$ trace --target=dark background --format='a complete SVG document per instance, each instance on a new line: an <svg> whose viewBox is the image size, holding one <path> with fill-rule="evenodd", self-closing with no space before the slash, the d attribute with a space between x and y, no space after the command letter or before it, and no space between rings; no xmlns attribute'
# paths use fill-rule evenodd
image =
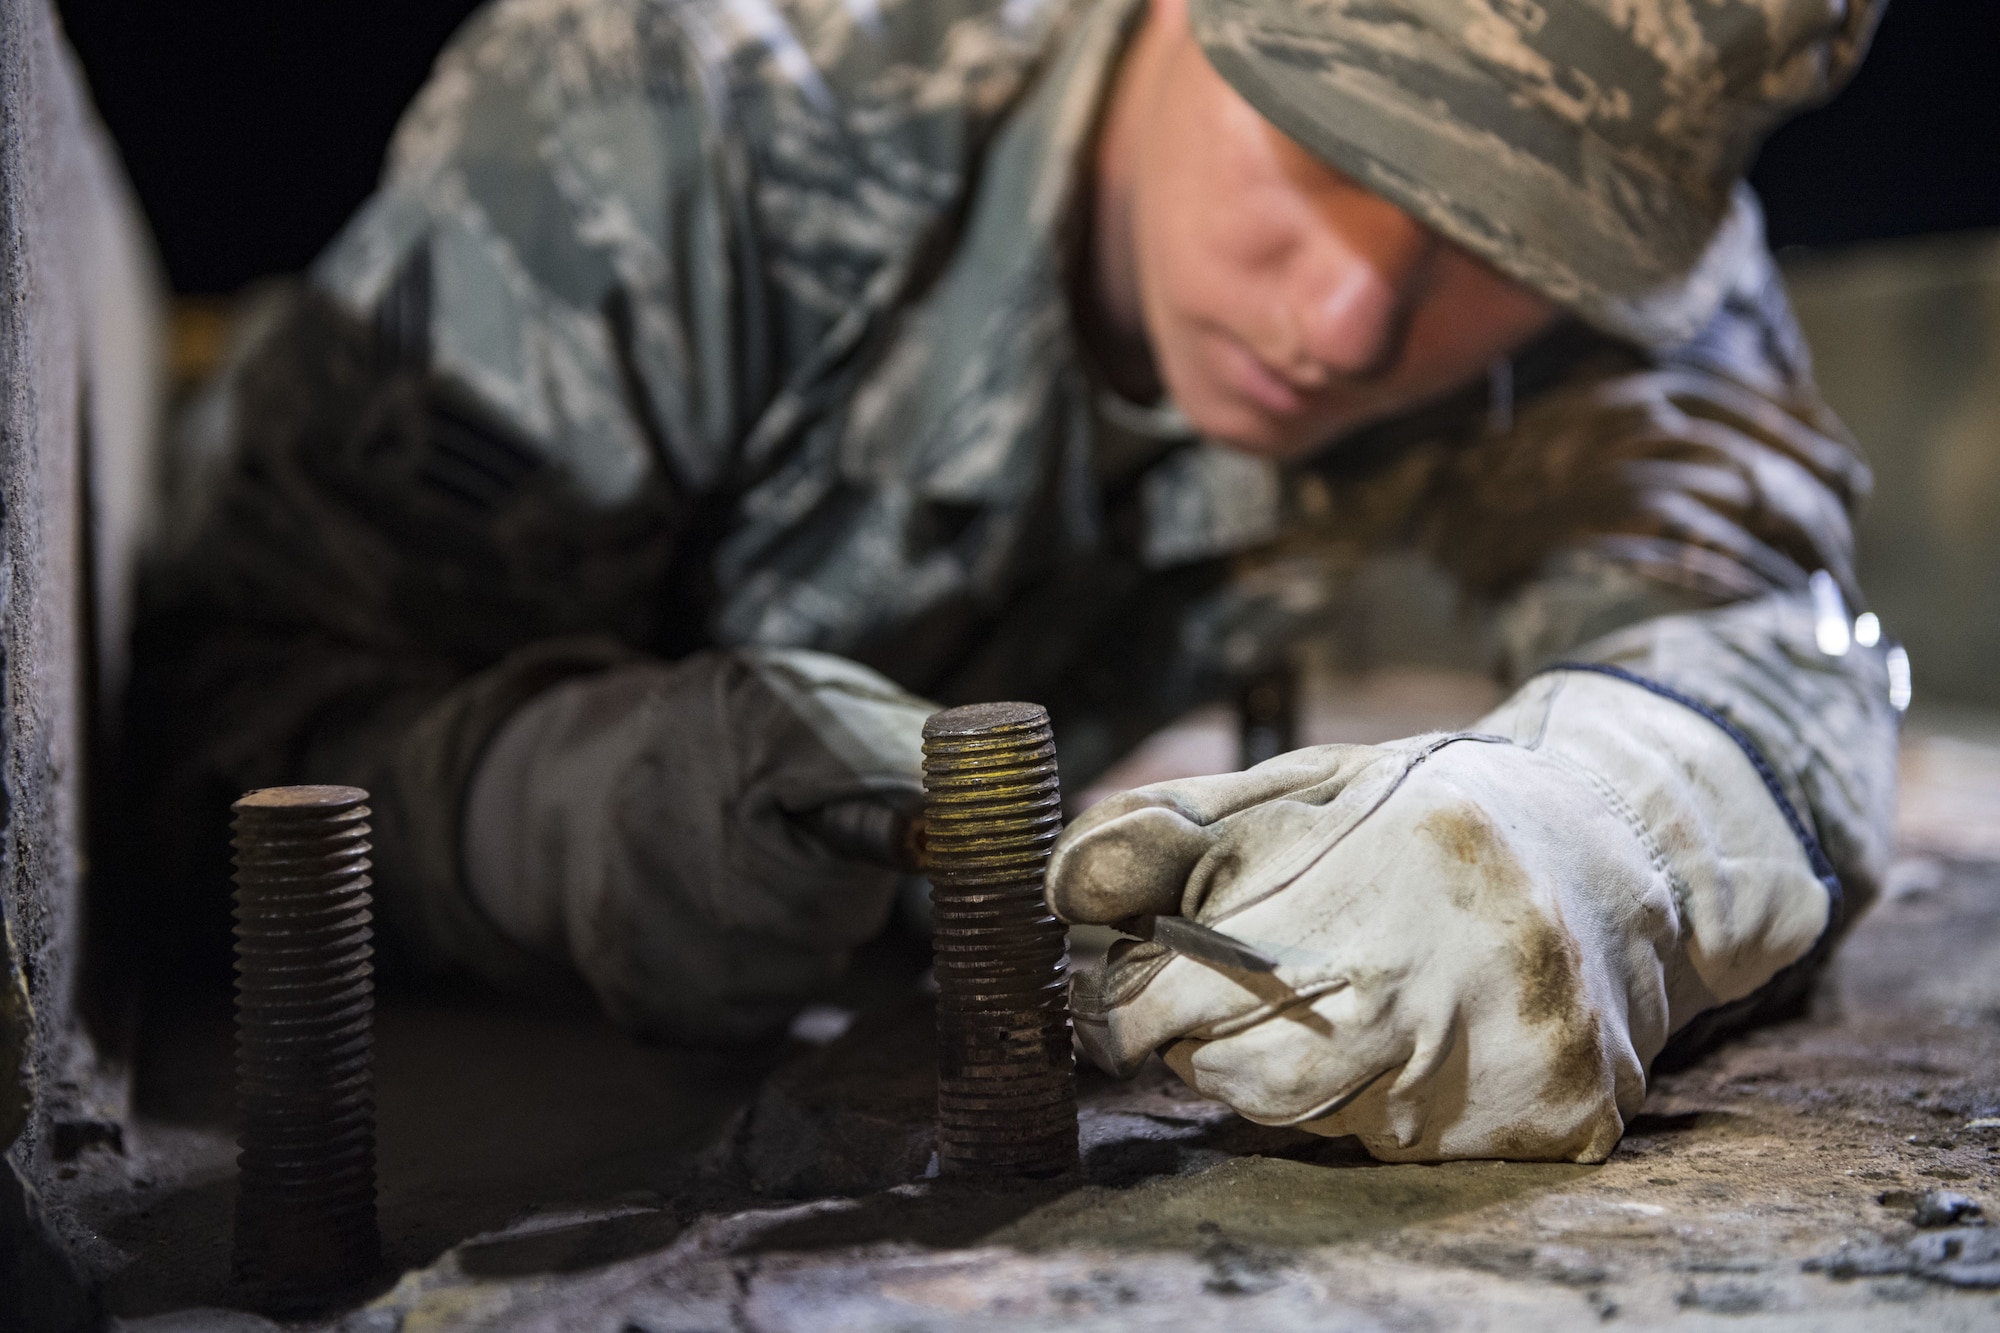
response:
<svg viewBox="0 0 2000 1333"><path fill-rule="evenodd" d="M323 0L305 5L248 0L68 0L58 6L156 231L174 286L184 293L228 292L261 275L298 269L310 261L372 187L390 131L443 43L477 0ZM1816 246L2000 225L2000 102L1993 80L2000 53L2000 0L1895 0L1883 22L1873 52L1848 92L1774 135L1752 176L1765 201L1774 246Z"/></svg>

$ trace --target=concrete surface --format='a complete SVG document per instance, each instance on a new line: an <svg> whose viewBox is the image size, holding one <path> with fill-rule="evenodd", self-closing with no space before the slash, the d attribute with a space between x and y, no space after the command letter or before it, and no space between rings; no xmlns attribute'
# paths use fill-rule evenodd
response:
<svg viewBox="0 0 2000 1333"><path fill-rule="evenodd" d="M863 970L873 979L796 1029L813 1037L758 1056L645 1049L592 1020L437 997L387 1001L381 1025L382 1212L389 1264L352 1309L307 1327L352 1333L471 1329L665 1333L669 1330L1123 1328L1554 1328L1614 1326L1967 1329L2000 1328L2000 1226L1915 1224L1918 1207L1949 1214L1952 1193L2000 1213L2000 751L1985 719L1961 715L1912 724L1905 743L1904 853L1888 898L1857 930L1808 1019L1748 1036L1688 1070L1663 1075L1615 1156L1602 1168L1498 1163L1383 1167L1346 1142L1254 1127L1189 1093L1158 1065L1128 1085L1090 1074L1081 1084L1086 1168L1080 1182L994 1193L928 1179L928 1028L912 946L883 945ZM101 1241L93 1260L128 1333L272 1329L240 1311L226 1282L232 1153L227 1136L227 1014L216 1010L153 1024L142 1063L138 1118L123 1148L87 1147L66 1168ZM1411 719L1443 721L1484 704L1476 688L1434 680L1356 683L1346 696L1405 700ZM1229 722L1198 718L1155 750L1199 767L1201 728Z"/></svg>
<svg viewBox="0 0 2000 1333"><path fill-rule="evenodd" d="M81 843L92 738L105 721L100 707L119 685L134 552L142 532L157 395L157 285L142 221L46 0L0 0L0 1326L79 1327L91 1318L67 1244L84 1238L71 1223L54 1169L66 1146L82 1135L116 1135L123 1110L120 1072L87 1035L80 1005L86 869Z"/></svg>

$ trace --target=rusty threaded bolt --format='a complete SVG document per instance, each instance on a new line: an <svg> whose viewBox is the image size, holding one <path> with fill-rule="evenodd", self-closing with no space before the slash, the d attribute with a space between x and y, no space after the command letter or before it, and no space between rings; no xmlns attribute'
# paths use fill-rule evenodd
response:
<svg viewBox="0 0 2000 1333"><path fill-rule="evenodd" d="M1047 712L1038 704L989 702L933 714L924 727L925 839L932 890L938 1038L939 1167L942 1174L1048 1177L1076 1168L1078 1161L1076 1100L1066 973L1066 933L1044 900L1045 867L1062 822L1055 750Z"/></svg>
<svg viewBox="0 0 2000 1333"><path fill-rule="evenodd" d="M372 1076L372 930L367 792L342 786L291 786L251 791L234 804L238 1100L241 1128L234 1248L235 1278L276 1309L308 1309L373 1274L381 1258L375 1204L375 1134Z"/></svg>

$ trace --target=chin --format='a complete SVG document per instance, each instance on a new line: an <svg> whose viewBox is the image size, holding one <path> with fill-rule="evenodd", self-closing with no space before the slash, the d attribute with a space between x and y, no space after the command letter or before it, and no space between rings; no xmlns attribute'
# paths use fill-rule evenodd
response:
<svg viewBox="0 0 2000 1333"><path fill-rule="evenodd" d="M1199 397L1194 404L1175 398L1183 413L1203 435L1243 453L1284 462L1307 455L1331 440L1338 429L1298 419L1278 418L1233 398L1216 396Z"/></svg>

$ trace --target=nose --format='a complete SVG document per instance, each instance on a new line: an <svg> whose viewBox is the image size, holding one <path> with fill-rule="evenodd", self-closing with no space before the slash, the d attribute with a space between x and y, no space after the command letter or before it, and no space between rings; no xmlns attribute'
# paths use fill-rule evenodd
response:
<svg viewBox="0 0 2000 1333"><path fill-rule="evenodd" d="M1346 198L1294 257L1292 314L1298 352L1310 364L1302 368L1309 379L1364 378L1385 372L1400 356L1411 313L1418 301L1437 239L1434 233L1399 208L1374 195Z"/></svg>

